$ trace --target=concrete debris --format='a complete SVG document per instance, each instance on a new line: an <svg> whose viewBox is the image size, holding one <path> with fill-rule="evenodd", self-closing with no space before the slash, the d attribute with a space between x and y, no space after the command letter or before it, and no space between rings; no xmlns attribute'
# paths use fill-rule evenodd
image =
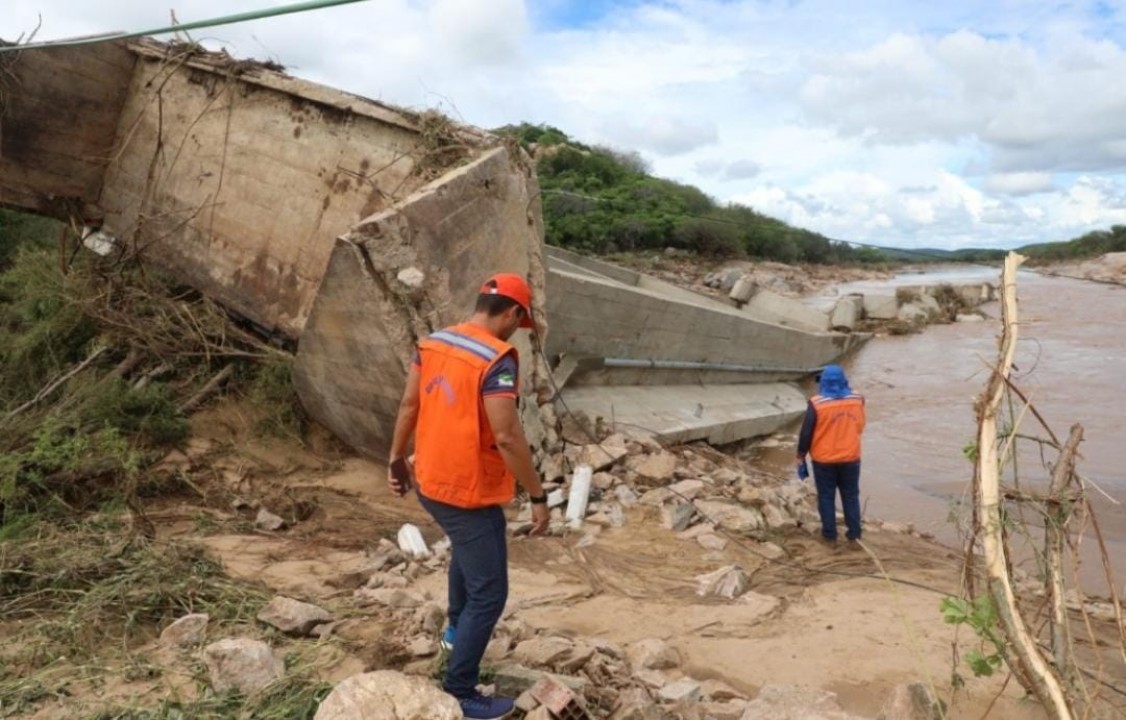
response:
<svg viewBox="0 0 1126 720"><path fill-rule="evenodd" d="M754 295L757 289L757 285L751 276L743 276L734 284L729 293L730 298L740 304L748 302Z"/></svg>
<svg viewBox="0 0 1126 720"><path fill-rule="evenodd" d="M424 558L430 556L430 551L418 527L410 523L403 524L398 532L397 538L399 549L409 557L420 558Z"/></svg>
<svg viewBox="0 0 1126 720"><path fill-rule="evenodd" d="M593 471L591 466L583 464L576 467L575 471L572 477L565 518L573 529L580 527L586 515L592 485Z"/></svg>
<svg viewBox="0 0 1126 720"><path fill-rule="evenodd" d="M620 693L616 706L611 716L611 720L664 720L667 716L665 712L659 708L647 691L641 688L629 688Z"/></svg>
<svg viewBox="0 0 1126 720"><path fill-rule="evenodd" d="M675 668L681 663L680 656L676 649L659 639L644 639L630 645L627 650L627 656L634 670L659 670Z"/></svg>
<svg viewBox="0 0 1126 720"><path fill-rule="evenodd" d="M929 313L919 303L909 302L899 307L897 314L898 319L905 322L915 324L925 323L929 318Z"/></svg>
<svg viewBox="0 0 1126 720"><path fill-rule="evenodd" d="M713 596L733 599L743 594L746 590L748 579L743 569L737 565L731 565L719 569L713 572L695 577L698 584L697 594L701 596Z"/></svg>
<svg viewBox="0 0 1126 720"><path fill-rule="evenodd" d="M208 614L189 614L176 620L162 631L160 638L162 644L171 647L185 647L197 645L203 641L210 618Z"/></svg>
<svg viewBox="0 0 1126 720"><path fill-rule="evenodd" d="M816 688L791 685L767 685L762 688L756 698L748 703L741 720L863 720L844 711L838 703L836 694Z"/></svg>
<svg viewBox="0 0 1126 720"><path fill-rule="evenodd" d="M573 642L567 639L559 637L537 637L518 643L513 653L518 662L535 667L550 667L570 654L574 646Z"/></svg>
<svg viewBox="0 0 1126 720"><path fill-rule="evenodd" d="M927 685L920 683L899 685L892 689L881 710L877 720L942 720L947 717L945 703L938 699Z"/></svg>
<svg viewBox="0 0 1126 720"><path fill-rule="evenodd" d="M661 507L661 523L664 528L676 532L681 532L687 528L695 514L695 508L691 503L681 502L680 501Z"/></svg>
<svg viewBox="0 0 1126 720"><path fill-rule="evenodd" d="M639 498L636 492L627 485L619 485L614 488L614 493L619 503L625 508L630 508L638 504Z"/></svg>
<svg viewBox="0 0 1126 720"><path fill-rule="evenodd" d="M614 465L629 454L624 438L619 435L613 435L598 444L590 444L583 446L577 460L578 463L589 465L596 471L601 471Z"/></svg>
<svg viewBox="0 0 1126 720"><path fill-rule="evenodd" d="M454 698L439 689L425 677L408 676L398 672L384 670L352 676L337 685L321 704L313 720L355 720L360 717L369 720L461 720L463 716L460 706Z"/></svg>
<svg viewBox="0 0 1126 720"><path fill-rule="evenodd" d="M701 687L700 683L690 678L685 678L671 682L663 687L659 692L659 696L662 701L670 703L696 703L701 697Z"/></svg>
<svg viewBox="0 0 1126 720"><path fill-rule="evenodd" d="M703 492L706 486L703 481L696 479L687 479L672 484L668 486L669 490L679 497L689 501L694 499Z"/></svg>
<svg viewBox="0 0 1126 720"><path fill-rule="evenodd" d="M798 523L794 518L789 515L786 511L771 503L767 503L762 506L761 511L762 515L767 526L773 529L786 529L796 527Z"/></svg>
<svg viewBox="0 0 1126 720"><path fill-rule="evenodd" d="M210 685L216 693L222 694L232 690L247 695L260 690L284 676L284 663L281 657L277 656L269 645L259 640L239 638L221 640L204 648L203 659L208 669Z"/></svg>
<svg viewBox="0 0 1126 720"><path fill-rule="evenodd" d="M656 481L666 480L672 478L677 467L679 458L675 455L666 451L662 451L649 455L632 456L627 462L627 467L635 472L641 477Z"/></svg>
<svg viewBox="0 0 1126 720"><path fill-rule="evenodd" d="M425 281L425 274L419 268L413 267L407 267L399 271L396 277L399 282L413 289L418 289L422 287Z"/></svg>
<svg viewBox="0 0 1126 720"><path fill-rule="evenodd" d="M591 720L585 708L573 691L563 683L561 679L551 675L543 675L530 690L530 694L550 712L550 716L562 720Z"/></svg>
<svg viewBox="0 0 1126 720"><path fill-rule="evenodd" d="M517 664L509 664L496 669L493 679L497 696L516 697L529 690L543 677L549 673ZM588 683L586 679L556 674L551 674L552 677L562 683L573 692L580 695L585 691Z"/></svg>
<svg viewBox="0 0 1126 720"><path fill-rule="evenodd" d="M553 508L560 507L566 503L566 493L561 489L555 489L548 493L547 502L549 508Z"/></svg>
<svg viewBox="0 0 1126 720"><path fill-rule="evenodd" d="M720 501L701 500L696 502L697 509L706 519L716 522L720 527L732 532L743 533L754 531L762 528L764 523L761 513L749 508L745 508L738 505Z"/></svg>
<svg viewBox="0 0 1126 720"><path fill-rule="evenodd" d="M830 316L830 328L837 331L850 332L855 329L863 314L863 296L849 295L839 299Z"/></svg>
<svg viewBox="0 0 1126 720"><path fill-rule="evenodd" d="M983 315L975 313L969 313L965 314L957 314L955 318L956 322L961 323L977 323L984 322L985 318Z"/></svg>
<svg viewBox="0 0 1126 720"><path fill-rule="evenodd" d="M863 296L863 305L865 316L870 319L889 320L897 318L898 309L898 303L895 295L881 295L867 294Z"/></svg>
<svg viewBox="0 0 1126 720"><path fill-rule="evenodd" d="M595 489L604 492L613 488L618 481L617 477L610 473L604 472L600 472L593 475L592 484Z"/></svg>
<svg viewBox="0 0 1126 720"><path fill-rule="evenodd" d="M274 531L278 531L286 528L286 523L284 519L272 513L264 508L260 508L254 524L259 530Z"/></svg>
<svg viewBox="0 0 1126 720"><path fill-rule="evenodd" d="M670 490L665 487L658 487L644 493L639 499L639 503L643 505L655 506L659 506L663 504L674 497Z"/></svg>
<svg viewBox="0 0 1126 720"><path fill-rule="evenodd" d="M317 606L282 596L275 596L257 615L258 620L287 634L300 637L309 635L316 626L333 621L334 617L331 613Z"/></svg>

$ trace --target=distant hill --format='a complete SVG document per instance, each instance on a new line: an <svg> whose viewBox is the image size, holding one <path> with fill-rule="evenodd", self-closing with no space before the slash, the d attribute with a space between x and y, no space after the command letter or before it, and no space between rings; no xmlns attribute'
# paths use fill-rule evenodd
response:
<svg viewBox="0 0 1126 720"><path fill-rule="evenodd" d="M639 154L577 143L556 127L524 124L495 129L499 135L512 137L532 153L536 161L542 193L547 240L549 244L597 254L675 248L718 259L744 257L792 263L799 262L830 264L887 263L890 259L878 250L853 247L760 213L742 204L721 205L698 188L651 175L647 164Z"/></svg>

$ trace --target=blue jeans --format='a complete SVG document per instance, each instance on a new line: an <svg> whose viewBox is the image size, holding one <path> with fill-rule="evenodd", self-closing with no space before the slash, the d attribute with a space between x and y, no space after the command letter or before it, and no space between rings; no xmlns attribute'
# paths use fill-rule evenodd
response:
<svg viewBox="0 0 1126 720"><path fill-rule="evenodd" d="M846 537L851 540L861 539L861 514L859 498L860 461L845 463L832 463L824 464L813 461L813 470L818 498L818 509L822 524L822 534L825 539L832 541L837 539L835 500L838 492L841 498L847 532Z"/></svg>
<svg viewBox="0 0 1126 720"><path fill-rule="evenodd" d="M450 656L444 686L445 691L458 698L472 695L479 683L480 663L496 625L502 615L508 597L508 579L506 537L506 520L501 508L496 506L477 509L465 509L434 501L419 494L420 502L442 528L451 541L451 560L448 573L448 613L450 626L456 629L456 640Z"/></svg>

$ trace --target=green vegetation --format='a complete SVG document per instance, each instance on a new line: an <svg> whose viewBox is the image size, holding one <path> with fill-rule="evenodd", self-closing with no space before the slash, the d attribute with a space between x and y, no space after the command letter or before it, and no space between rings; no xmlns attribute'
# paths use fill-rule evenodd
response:
<svg viewBox="0 0 1126 720"><path fill-rule="evenodd" d="M543 196L544 220L549 244L596 254L675 248L711 258L746 257L781 261L829 264L877 263L888 260L881 252L833 241L817 233L793 227L740 204L721 205L695 187L651 176L640 155L572 142L563 132L553 127L524 124L501 128L496 132L514 138L527 148L536 145L537 168Z"/></svg>
<svg viewBox="0 0 1126 720"><path fill-rule="evenodd" d="M146 468L188 437L187 403L212 378L231 365L234 372L226 391L246 392L262 411L264 431L276 434L297 434L302 420L290 378L290 358L238 329L220 308L198 294L127 258L103 259L73 248L73 238L61 253L58 223L0 210L0 411L0 538L26 523L26 517L64 517L106 505L119 507L137 496L169 490L167 478L147 475Z"/></svg>
<svg viewBox="0 0 1126 720"><path fill-rule="evenodd" d="M1091 232L1066 242L1047 243L1024 246L1017 251L1029 258L1031 264L1040 264L1052 262L1078 260L1095 257L1112 252L1126 252L1126 225L1115 225L1108 230Z"/></svg>
<svg viewBox="0 0 1126 720"><path fill-rule="evenodd" d="M943 599L939 605L945 623L955 625L965 625L978 637L979 645L963 655L963 659L975 677L989 677L996 673L1004 664L1006 643L998 628L998 618L996 605L991 596L983 595L969 600L962 598L948 597ZM952 674L952 684L956 687L964 686L964 680L955 667Z"/></svg>

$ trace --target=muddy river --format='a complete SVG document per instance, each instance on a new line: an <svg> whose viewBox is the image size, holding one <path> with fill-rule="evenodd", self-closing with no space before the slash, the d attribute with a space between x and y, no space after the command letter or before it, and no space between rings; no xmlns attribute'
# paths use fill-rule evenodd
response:
<svg viewBox="0 0 1126 720"><path fill-rule="evenodd" d="M984 386L988 366L997 358L997 321L931 326L918 335L875 338L846 363L853 387L868 398L869 423L864 438L862 495L866 516L910 523L950 544L959 540L955 521L965 516L963 501L973 469L962 453L976 433L973 398ZM1062 440L1073 423L1080 422L1086 431L1079 471L1103 489L1109 498L1092 491L1102 529L1111 542L1119 587L1126 578L1126 504L1126 471L1126 413L1123 399L1126 388L1126 288L1021 273L1018 280L1021 332L1014 377ZM997 270L972 268L935 274L901 276L889 281L842 286L841 293L937 282L963 282L997 277ZM1042 483L1048 477L1035 442L1021 442L1017 465L1022 482ZM1031 435L1045 435L1029 415L1021 429ZM1086 553L1085 579L1097 570L1097 555ZM982 309L993 318L1000 314L994 303ZM1084 541L1093 550L1093 537Z"/></svg>

